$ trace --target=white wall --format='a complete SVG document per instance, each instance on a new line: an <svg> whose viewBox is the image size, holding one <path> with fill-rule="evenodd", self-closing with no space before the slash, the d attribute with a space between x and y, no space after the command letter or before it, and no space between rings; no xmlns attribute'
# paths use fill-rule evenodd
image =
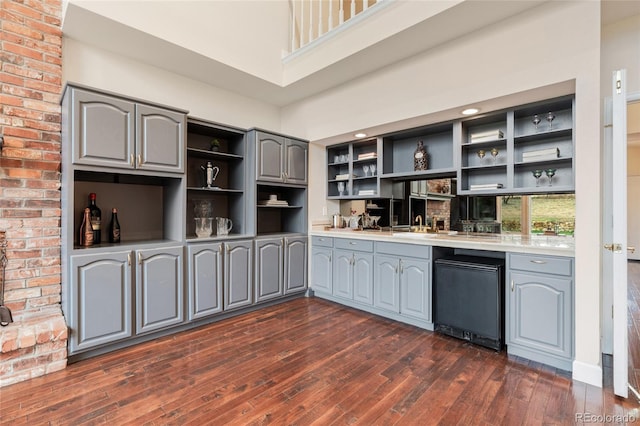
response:
<svg viewBox="0 0 640 426"><path fill-rule="evenodd" d="M65 37L63 41L63 80L109 91L186 110L192 116L242 128L259 127L270 130L280 131L280 108L215 87L151 66L133 60Z"/></svg>
<svg viewBox="0 0 640 426"><path fill-rule="evenodd" d="M601 63L602 68L601 81L602 98L611 97L612 93L612 72L626 67L627 87L627 93L640 93L640 15L636 15L602 28Z"/></svg>
<svg viewBox="0 0 640 426"><path fill-rule="evenodd" d="M483 100L504 96L570 80L575 80L576 104L576 281L575 303L576 311L576 326L574 378L601 386L600 343L600 234L593 231L601 221L600 196L601 188L599 170L600 135L600 5L596 2L550 2L501 23L469 35L329 91L283 108L283 132L319 140L361 129L441 111ZM310 220L320 219L324 199L326 170L323 166L324 156L311 154L312 168L321 172L310 184Z"/></svg>

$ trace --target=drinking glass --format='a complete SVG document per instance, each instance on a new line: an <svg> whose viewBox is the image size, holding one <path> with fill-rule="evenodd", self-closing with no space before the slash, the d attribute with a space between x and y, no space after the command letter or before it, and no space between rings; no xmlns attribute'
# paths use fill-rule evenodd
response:
<svg viewBox="0 0 640 426"><path fill-rule="evenodd" d="M537 114L533 117L532 121L535 127L536 133L538 130L538 126L541 121L541 120Z"/></svg>
<svg viewBox="0 0 640 426"><path fill-rule="evenodd" d="M532 173L534 177L536 180L536 187L540 186L539 185L539 182L540 178L542 175L543 171L538 169L537 169L532 172Z"/></svg>
<svg viewBox="0 0 640 426"><path fill-rule="evenodd" d="M549 179L549 186L552 186L552 178L554 177L556 170L557 169L553 169L549 168L551 169L546 169L545 172L546 175Z"/></svg>
<svg viewBox="0 0 640 426"><path fill-rule="evenodd" d="M375 176L376 166L375 164L371 164L370 167L370 171L371 169L372 176Z"/></svg>
<svg viewBox="0 0 640 426"><path fill-rule="evenodd" d="M546 119L549 123L549 130L552 130L552 123L556 116L551 112L548 112Z"/></svg>
<svg viewBox="0 0 640 426"><path fill-rule="evenodd" d="M493 158L493 161L494 165L495 165L497 161L497 157L499 153L499 151L496 147L492 148L490 152Z"/></svg>
<svg viewBox="0 0 640 426"><path fill-rule="evenodd" d="M477 151L477 154L480 159L480 163L482 163L482 161L485 156L485 152L484 150L481 150Z"/></svg>
<svg viewBox="0 0 640 426"><path fill-rule="evenodd" d="M344 182L338 182L337 184L337 188L340 196L343 196L344 191L345 187L345 186Z"/></svg>
<svg viewBox="0 0 640 426"><path fill-rule="evenodd" d="M367 176L369 170L369 166L365 164L365 165L362 166L362 167L365 177Z"/></svg>

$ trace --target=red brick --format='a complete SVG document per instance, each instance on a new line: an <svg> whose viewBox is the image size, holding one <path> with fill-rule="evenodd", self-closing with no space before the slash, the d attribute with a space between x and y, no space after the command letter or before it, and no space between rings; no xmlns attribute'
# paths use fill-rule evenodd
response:
<svg viewBox="0 0 640 426"><path fill-rule="evenodd" d="M9 200L5 198L1 199L0 200L0 208L7 209L11 208L12 209L23 207L23 202L24 201L15 199L13 200Z"/></svg>
<svg viewBox="0 0 640 426"><path fill-rule="evenodd" d="M38 111L34 111L28 104L28 99L24 99L23 103L23 107L19 108L13 107L9 107L5 106L3 109L4 113L10 116L17 117L25 118L29 118L37 120L41 120L43 116L42 112Z"/></svg>
<svg viewBox="0 0 640 426"><path fill-rule="evenodd" d="M22 97L22 98L26 97L34 99L42 100L43 96L41 92L37 90L30 90L29 88L12 86L14 85L3 84L2 87L4 93L10 94L17 97Z"/></svg>
<svg viewBox="0 0 640 426"><path fill-rule="evenodd" d="M19 66L23 66L24 64L24 58L20 55L12 54L8 52L0 52L0 63L10 63Z"/></svg>
<svg viewBox="0 0 640 426"><path fill-rule="evenodd" d="M57 142L57 149L59 152L60 148L61 138L61 134L57 132L55 133L46 132L42 132L41 141L46 141Z"/></svg>
<svg viewBox="0 0 640 426"><path fill-rule="evenodd" d="M24 168L42 170L53 170L60 171L60 164L57 162L35 161L30 159L26 159L23 166ZM39 153L41 156L42 154L40 151Z"/></svg>
<svg viewBox="0 0 640 426"><path fill-rule="evenodd" d="M60 152L50 152L44 151L42 152L43 156L43 160L48 161L50 161L60 163L62 158L62 157Z"/></svg>
<svg viewBox="0 0 640 426"><path fill-rule="evenodd" d="M13 44L15 43L4 42L3 47L6 51L15 53L22 56L38 60L42 60L44 56L42 52L29 48L19 45Z"/></svg>
<svg viewBox="0 0 640 426"><path fill-rule="evenodd" d="M36 337L31 327L27 327L20 330L18 341L18 346L21 348L25 348L35 346L36 342Z"/></svg>
<svg viewBox="0 0 640 426"><path fill-rule="evenodd" d="M42 40L45 38L41 32L33 30L25 25L9 21L3 23L3 32L8 32L17 34L33 39L38 40Z"/></svg>
<svg viewBox="0 0 640 426"><path fill-rule="evenodd" d="M9 8L3 7L1 8L0 9L0 20L3 21L7 22L7 21L20 23L24 23L24 16L14 11L10 11Z"/></svg>
<svg viewBox="0 0 640 426"><path fill-rule="evenodd" d="M42 72L32 70L28 68L19 67L12 64L3 64L3 72L7 73L22 77L34 79L38 80L42 80Z"/></svg>
<svg viewBox="0 0 640 426"><path fill-rule="evenodd" d="M56 246L60 246L60 237L54 237L52 238L33 238L28 240L27 248L38 248ZM33 281L33 285L40 285L51 284L55 283L55 279L53 282L50 277L43 277L37 279L31 280L29 286Z"/></svg>
<svg viewBox="0 0 640 426"><path fill-rule="evenodd" d="M50 190L53 192L49 193L49 192L45 193L45 198L53 198L60 199L60 192L59 190L61 186L60 182L44 180L29 180L25 181L25 188L40 189Z"/></svg>
<svg viewBox="0 0 640 426"><path fill-rule="evenodd" d="M55 75L61 75L61 66L54 63L45 62L45 57L43 56L42 60L32 60L25 58L24 64L26 69L27 68L32 70L36 70ZM44 80L41 78L37 80Z"/></svg>
<svg viewBox="0 0 640 426"><path fill-rule="evenodd" d="M3 72L0 72L0 82L17 85L23 85L24 83L24 79L18 76Z"/></svg>
<svg viewBox="0 0 640 426"><path fill-rule="evenodd" d="M25 149L7 148L3 148L3 154L9 158L31 160L41 160L42 156L41 152L35 150Z"/></svg>
<svg viewBox="0 0 640 426"><path fill-rule="evenodd" d="M25 178L38 179L42 177L42 172L35 170L13 169L8 169L7 172L7 176L17 178ZM27 217L33 217L32 215Z"/></svg>
<svg viewBox="0 0 640 426"><path fill-rule="evenodd" d="M61 298L59 294L58 295L46 296L34 298L34 297L28 299L28 304L29 308L35 308L46 307L57 304L61 303Z"/></svg>
<svg viewBox="0 0 640 426"><path fill-rule="evenodd" d="M20 128L12 127L5 127L4 132L5 139L5 143L10 146L24 146L24 142L20 142L13 145L12 144L14 138L7 138L7 136L13 136L19 138L34 139L38 139L40 134L37 130L31 129Z"/></svg>
<svg viewBox="0 0 640 426"><path fill-rule="evenodd" d="M10 11L16 14L35 19L42 19L42 14L36 10L32 9L14 1L4 1L4 7L8 11Z"/></svg>
<svg viewBox="0 0 640 426"><path fill-rule="evenodd" d="M45 131L61 131L61 123L46 123L42 121L37 121L25 119L24 122L24 126L30 128Z"/></svg>
<svg viewBox="0 0 640 426"><path fill-rule="evenodd" d="M46 34L57 35L61 36L62 32L60 28L43 22L40 20L34 20L26 19L25 24L41 32Z"/></svg>
<svg viewBox="0 0 640 426"><path fill-rule="evenodd" d="M51 74L47 74L43 77L43 81L35 80L29 80L25 82L24 87L31 89L36 90L42 95L41 99L45 100L43 96L42 92L54 93L56 96L53 97L52 101L58 99L60 91L60 86L61 78L58 76L52 76Z"/></svg>
<svg viewBox="0 0 640 426"><path fill-rule="evenodd" d="M0 157L0 167L5 168L22 167L23 161L22 159L2 157ZM19 180L12 180L7 183L4 179L0 182L0 186L13 187L18 186L22 185L14 185L13 182L22 182ZM2 153L7 153L4 149Z"/></svg>
<svg viewBox="0 0 640 426"><path fill-rule="evenodd" d="M22 107L23 103L22 99L19 97L12 96L3 94L0 94L0 104L3 105L9 105L18 107Z"/></svg>
<svg viewBox="0 0 640 426"><path fill-rule="evenodd" d="M10 328L12 329L3 330L0 336L0 349L3 354L9 352L17 350L19 346L18 343L18 328Z"/></svg>

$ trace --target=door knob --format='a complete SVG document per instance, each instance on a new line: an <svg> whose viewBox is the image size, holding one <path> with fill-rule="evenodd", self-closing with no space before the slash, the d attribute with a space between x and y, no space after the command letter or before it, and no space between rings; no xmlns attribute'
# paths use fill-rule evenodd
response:
<svg viewBox="0 0 640 426"><path fill-rule="evenodd" d="M620 252L622 251L622 247L621 244L613 243L609 244L605 244L604 247L606 249L613 252Z"/></svg>
<svg viewBox="0 0 640 426"><path fill-rule="evenodd" d="M635 247L631 246L628 246L627 249L627 251L631 253L635 253Z"/></svg>

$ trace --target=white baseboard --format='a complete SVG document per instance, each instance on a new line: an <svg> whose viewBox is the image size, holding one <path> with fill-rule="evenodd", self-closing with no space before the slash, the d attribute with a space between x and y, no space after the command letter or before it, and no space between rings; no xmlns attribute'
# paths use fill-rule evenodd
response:
<svg viewBox="0 0 640 426"><path fill-rule="evenodd" d="M603 384L603 376L602 367L598 365L589 364L573 360L572 379L583 382L597 387L602 388Z"/></svg>

